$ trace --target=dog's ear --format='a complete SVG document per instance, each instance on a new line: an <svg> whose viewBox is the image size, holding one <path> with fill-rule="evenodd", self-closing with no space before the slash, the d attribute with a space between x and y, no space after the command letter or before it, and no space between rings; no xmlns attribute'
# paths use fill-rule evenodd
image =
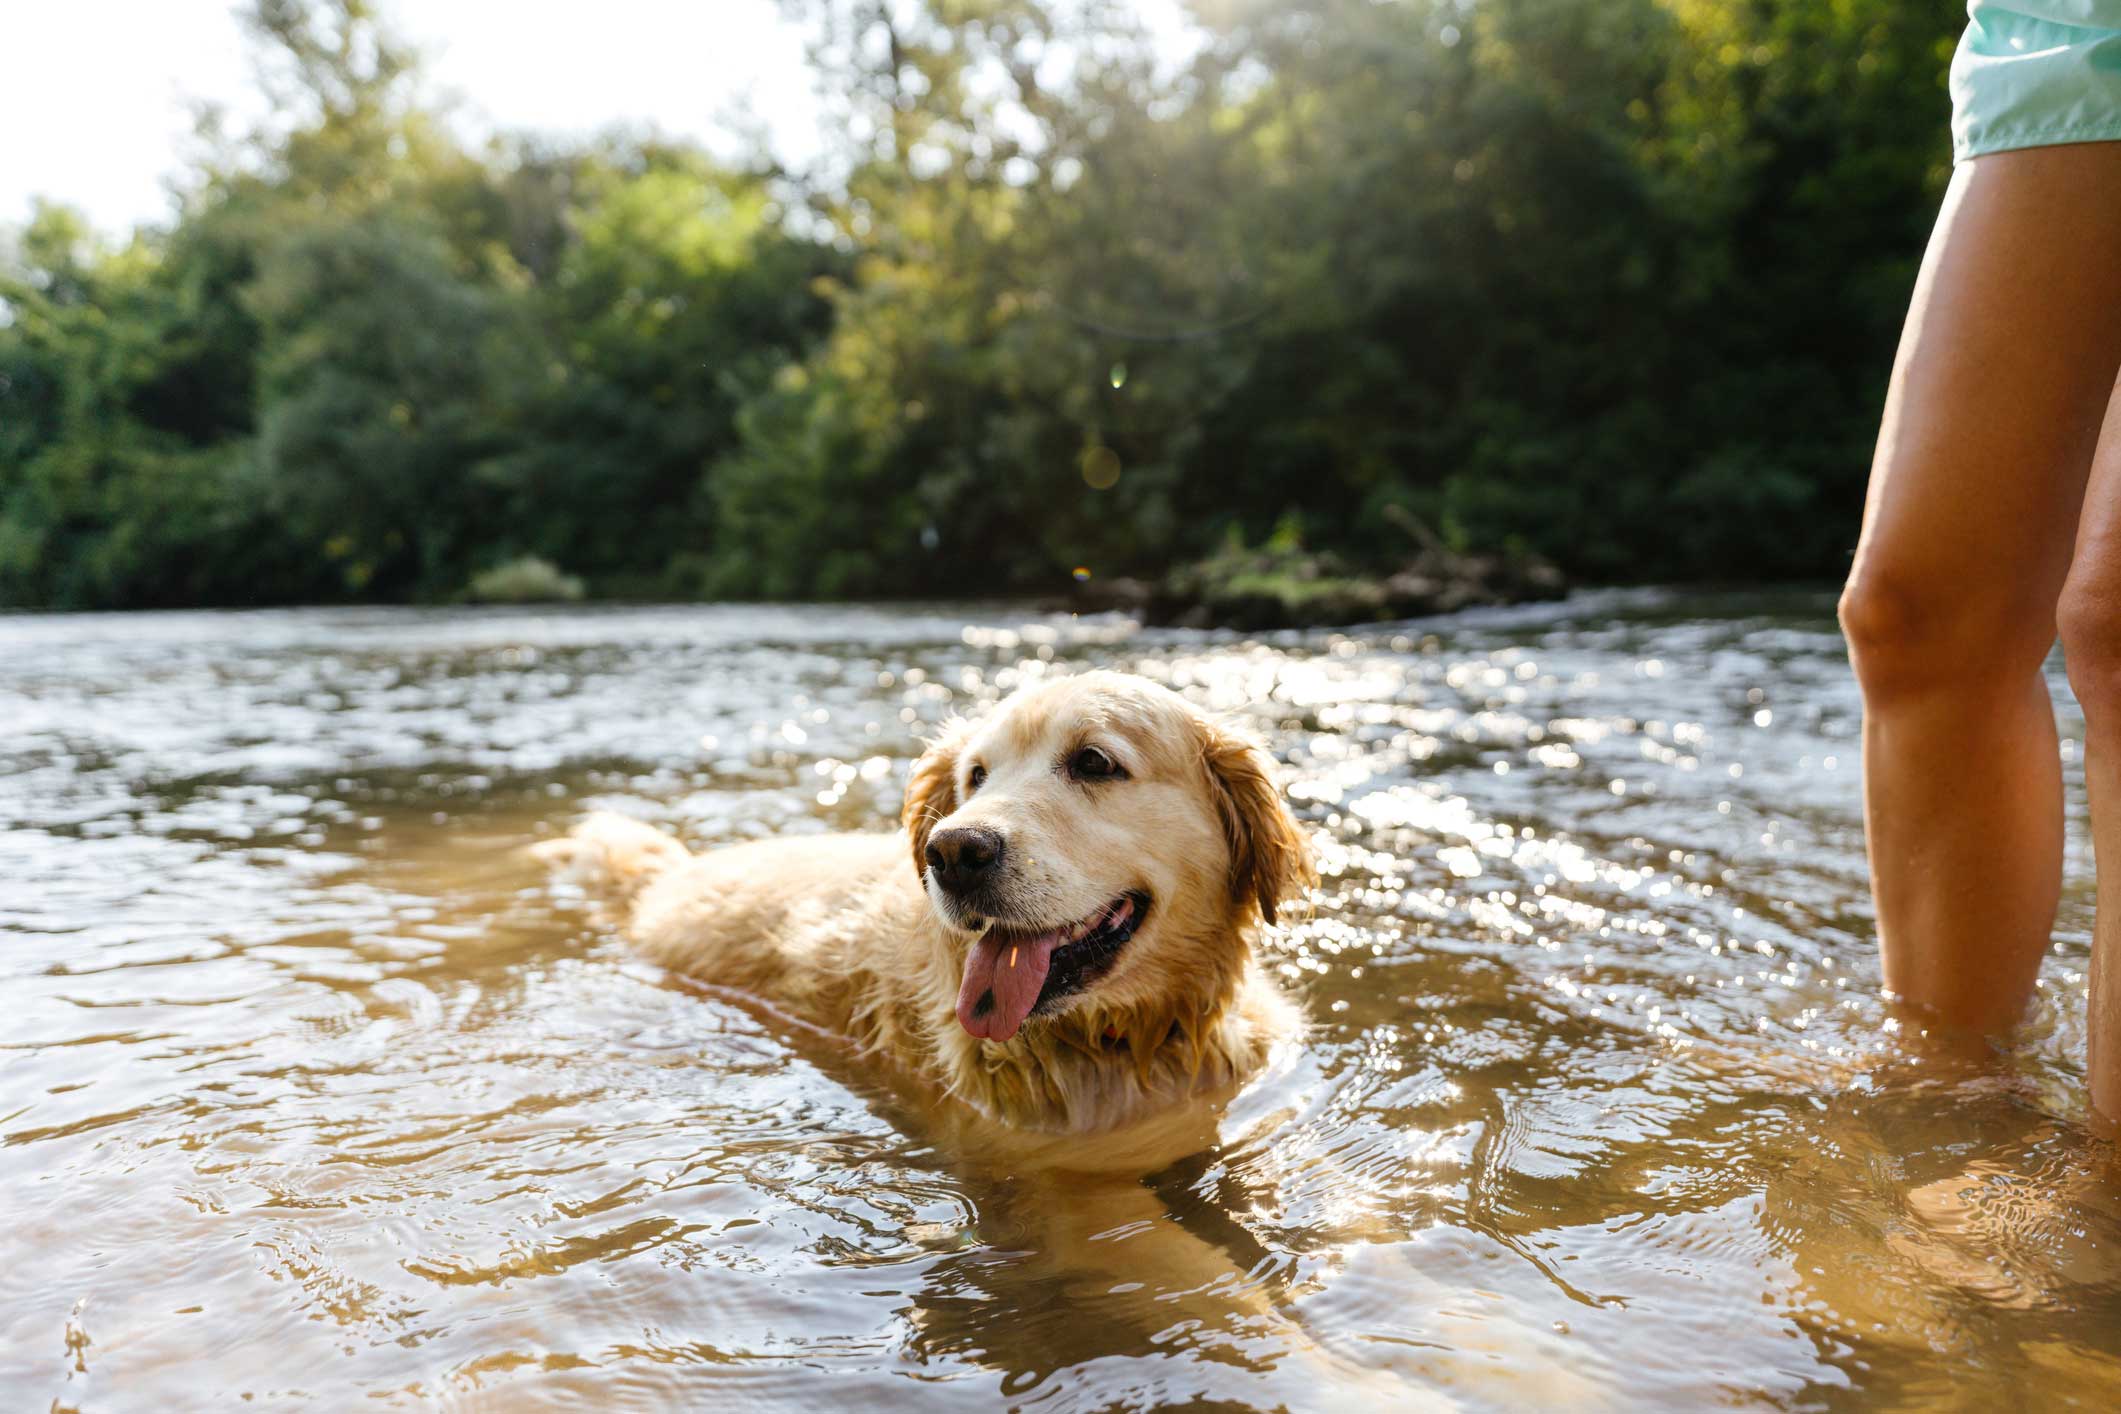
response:
<svg viewBox="0 0 2121 1414"><path fill-rule="evenodd" d="M1263 921L1274 923L1281 902L1300 894L1318 880L1308 838L1284 802L1266 751L1246 737L1210 722L1202 722L1202 753L1231 857L1230 884L1234 902L1255 904Z"/></svg>
<svg viewBox="0 0 2121 1414"><path fill-rule="evenodd" d="M953 812L958 806L956 775L959 751L966 730L962 721L950 721L914 765L907 784L901 819L910 839L912 856L917 875L925 875L925 851L933 825Z"/></svg>

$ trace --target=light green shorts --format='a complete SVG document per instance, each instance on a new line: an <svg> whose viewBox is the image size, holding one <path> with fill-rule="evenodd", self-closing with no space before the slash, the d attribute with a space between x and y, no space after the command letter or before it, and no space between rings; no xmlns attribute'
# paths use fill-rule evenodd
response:
<svg viewBox="0 0 2121 1414"><path fill-rule="evenodd" d="M1969 22L1950 67L1954 161L2016 148L2121 139L2121 0L1969 0Z"/></svg>

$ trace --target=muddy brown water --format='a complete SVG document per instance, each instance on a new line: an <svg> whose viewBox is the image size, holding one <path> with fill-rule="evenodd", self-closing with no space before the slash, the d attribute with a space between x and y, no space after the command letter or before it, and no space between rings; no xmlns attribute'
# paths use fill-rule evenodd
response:
<svg viewBox="0 0 2121 1414"><path fill-rule="evenodd" d="M1880 1001L1857 818L1856 702L1825 599L1625 594L1372 629L1243 639L985 607L291 612L0 618L0 1393L7 1408L491 1406L1030 1409L1459 1407L1473 1409L2112 1407L2121 1395L2121 1216L2112 1151L2086 1133L2080 1090L2090 892L2076 714L2063 706L2074 837L2065 910L2035 1012L2008 1051L1942 1049ZM922 728L1029 679L1095 665L1137 670L1251 722L1273 742L1328 867L1315 908L1267 943L1313 1023L1307 1039L1234 1101L1196 1155L1147 1176L1088 1271L1038 1252L1026 1203L1087 1205L1066 1219L1100 1232L1100 1201L970 1161L814 1035L644 968L519 852L598 804L646 816L698 844L888 823ZM1141 1231L1173 1223L1228 1260L1231 1284L1177 1291Z"/></svg>

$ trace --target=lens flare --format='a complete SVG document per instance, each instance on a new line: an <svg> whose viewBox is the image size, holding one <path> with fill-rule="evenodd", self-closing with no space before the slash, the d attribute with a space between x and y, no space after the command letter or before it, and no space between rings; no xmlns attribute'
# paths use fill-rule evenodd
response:
<svg viewBox="0 0 2121 1414"><path fill-rule="evenodd" d="M1120 477L1121 465L1118 456L1107 447L1099 446L1084 451L1081 463L1081 473L1084 480L1092 489L1105 490L1113 487Z"/></svg>

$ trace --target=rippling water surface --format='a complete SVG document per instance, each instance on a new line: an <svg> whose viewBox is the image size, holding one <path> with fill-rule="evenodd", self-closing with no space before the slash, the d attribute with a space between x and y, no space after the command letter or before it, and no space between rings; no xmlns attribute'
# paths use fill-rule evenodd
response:
<svg viewBox="0 0 2121 1414"><path fill-rule="evenodd" d="M1635 595L1365 630L1248 640L978 608L296 612L0 619L0 1384L7 1408L562 1402L855 1408L1376 1408L1387 1398L1477 1408L2111 1407L2121 1386L2121 1214L2111 1153L2081 1127L2089 852L2080 843L2038 1009L2010 1054L1962 1054L1897 1023L1878 998L1857 813L1856 703L1825 600ZM1305 1044L1231 1106L1219 1141L1116 1203L991 1170L935 1141L828 1045L735 998L686 989L644 967L524 861L520 848L602 804L665 823L696 845L889 822L921 730L1036 676L1125 667L1253 722L1274 743L1327 864L1316 906L1269 941L1314 1025ZM1095 1271L1046 1260L1025 1206L1076 1203L1108 1255ZM1231 1275L1208 1285L1150 1259L1160 1224L1190 1233ZM2082 838L2081 775L2070 761L2073 831Z"/></svg>

